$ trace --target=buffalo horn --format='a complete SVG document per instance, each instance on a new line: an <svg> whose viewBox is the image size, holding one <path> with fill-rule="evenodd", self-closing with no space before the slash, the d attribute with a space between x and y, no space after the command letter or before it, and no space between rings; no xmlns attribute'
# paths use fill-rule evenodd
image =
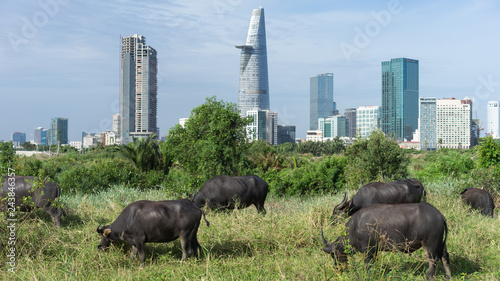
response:
<svg viewBox="0 0 500 281"><path fill-rule="evenodd" d="M321 234L322 242L324 247L327 247L329 243L324 237L322 227L321 229Z"/></svg>
<svg viewBox="0 0 500 281"><path fill-rule="evenodd" d="M345 208L346 207L348 202L347 197L347 192L345 192L345 195L341 203L333 208L336 210L341 210Z"/></svg>
<svg viewBox="0 0 500 281"><path fill-rule="evenodd" d="M100 226L101 225L99 225L96 230L99 234Z"/></svg>

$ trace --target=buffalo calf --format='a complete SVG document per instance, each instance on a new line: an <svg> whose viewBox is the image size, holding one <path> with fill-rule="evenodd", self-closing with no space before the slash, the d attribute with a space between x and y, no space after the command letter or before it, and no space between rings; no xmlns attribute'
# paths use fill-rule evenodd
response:
<svg viewBox="0 0 500 281"><path fill-rule="evenodd" d="M33 189L33 185L34 181L39 179L37 177L29 176L19 176L11 177L3 176L3 184L0 193L0 198L5 198L5 197L14 198L15 205L9 205L9 206L19 207L19 210L25 212L30 211L34 208L39 208L49 213L54 223L58 227L60 227L60 219L65 213L63 209L53 205L55 200L60 197L61 191L60 187L56 182L50 181L44 182L43 187L35 189ZM27 198L31 197L31 203L27 204L23 203L23 198ZM7 209L4 203L0 209L5 210ZM14 197L10 197L10 193L14 195ZM13 203L9 201L8 204Z"/></svg>
<svg viewBox="0 0 500 281"><path fill-rule="evenodd" d="M200 209L190 201L186 199L180 200L156 201L150 201L144 200L131 203L126 207L112 224L96 228L101 238L101 242L98 246L98 250L106 250L112 241L124 241L128 243L132 246L130 259L138 254L142 266L144 266L145 258L145 243L150 242L170 242L180 237L183 252L182 261L189 255L193 255L198 256L198 250L200 246L197 239L197 232L200 222L202 213L208 227L209 223Z"/></svg>
<svg viewBox="0 0 500 281"><path fill-rule="evenodd" d="M223 175L221 176L217 176L207 181L202 187L199 192L194 195L191 200L199 207L201 208L206 205L212 209L224 210L237 208L245 208L253 204L260 213L267 213L264 207L264 203L268 192L268 183L257 176L238 176L234 177Z"/></svg>
<svg viewBox="0 0 500 281"><path fill-rule="evenodd" d="M335 261L343 262L347 261L347 254L355 251L367 254L366 262L370 261L378 251L387 251L398 250L410 253L422 247L426 250L429 260L429 269L427 273L428 280L434 275L437 263L440 258L443 263L447 278L452 278L449 263L449 257L446 247L446 242L448 230L445 218L436 208L426 203L414 203L410 204L389 205L383 204L371 205L363 208L354 214L346 224L347 235L341 235L333 243L329 243L324 237L321 228L321 237L325 252L329 253Z"/></svg>
<svg viewBox="0 0 500 281"><path fill-rule="evenodd" d="M462 200L466 203L470 205L474 209L479 210L482 215L489 216L493 217L495 205L492 197L488 191L480 189L472 188L466 188L461 194Z"/></svg>

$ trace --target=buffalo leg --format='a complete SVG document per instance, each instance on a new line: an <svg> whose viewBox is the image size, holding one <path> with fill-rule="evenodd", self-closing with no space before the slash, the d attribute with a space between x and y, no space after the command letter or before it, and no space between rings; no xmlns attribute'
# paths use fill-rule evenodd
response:
<svg viewBox="0 0 500 281"><path fill-rule="evenodd" d="M435 254L431 254L428 252L429 265L429 269L426 275L426 279L429 280L433 277L435 273L436 267L438 260L438 256Z"/></svg>
<svg viewBox="0 0 500 281"><path fill-rule="evenodd" d="M266 211L264 207L264 202L258 202L260 203L256 203L255 205L257 209L258 212L264 215L266 214Z"/></svg>
<svg viewBox="0 0 500 281"><path fill-rule="evenodd" d="M145 259L145 247L143 242L139 242L137 243L136 244L136 250L139 256L140 261L141 265L141 267L144 267Z"/></svg>

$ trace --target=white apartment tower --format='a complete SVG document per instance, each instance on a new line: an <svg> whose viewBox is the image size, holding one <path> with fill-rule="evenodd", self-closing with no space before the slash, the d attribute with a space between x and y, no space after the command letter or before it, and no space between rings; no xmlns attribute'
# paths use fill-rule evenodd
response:
<svg viewBox="0 0 500 281"><path fill-rule="evenodd" d="M500 102L498 101L489 101L487 105L487 128L486 134L490 134L493 138L500 138Z"/></svg>
<svg viewBox="0 0 500 281"><path fill-rule="evenodd" d="M356 109L356 136L360 136L362 138L368 138L372 131L380 127L380 106L361 106Z"/></svg>
<svg viewBox="0 0 500 281"><path fill-rule="evenodd" d="M438 99L436 102L436 135L438 144L438 148L451 148L458 149L458 148L467 149L471 147L471 104L469 99L460 100L453 98L449 98L445 99Z"/></svg>

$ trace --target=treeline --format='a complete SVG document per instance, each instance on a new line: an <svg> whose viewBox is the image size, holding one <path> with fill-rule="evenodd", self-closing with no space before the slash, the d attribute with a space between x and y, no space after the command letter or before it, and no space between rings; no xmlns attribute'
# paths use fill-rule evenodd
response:
<svg viewBox="0 0 500 281"><path fill-rule="evenodd" d="M451 178L460 180L463 187L483 187L495 192L500 190L500 144L489 137L483 140L480 146L466 151L443 149L433 152L422 152L401 149L396 142L379 131L374 131L368 139L362 139L346 147L341 139L325 142L286 143L272 147L264 141L247 142L245 127L252 119L240 117L236 104L219 101L210 96L205 103L195 108L184 127L178 125L170 130L166 141L160 143L153 135L146 139L138 139L128 145L100 147L85 154L70 152L60 156L43 159L33 157L16 157L7 143L0 144L0 164L4 175L9 167L15 169L17 175L33 175L49 177L58 182L65 192L80 193L94 193L119 184L142 188L164 187L172 197L187 197L200 188L206 180L217 175L244 175L255 174L268 181L271 192L277 195L302 195L322 193L333 193L345 187L356 188L370 181L387 181L410 177L415 177L422 181L434 181Z"/></svg>

